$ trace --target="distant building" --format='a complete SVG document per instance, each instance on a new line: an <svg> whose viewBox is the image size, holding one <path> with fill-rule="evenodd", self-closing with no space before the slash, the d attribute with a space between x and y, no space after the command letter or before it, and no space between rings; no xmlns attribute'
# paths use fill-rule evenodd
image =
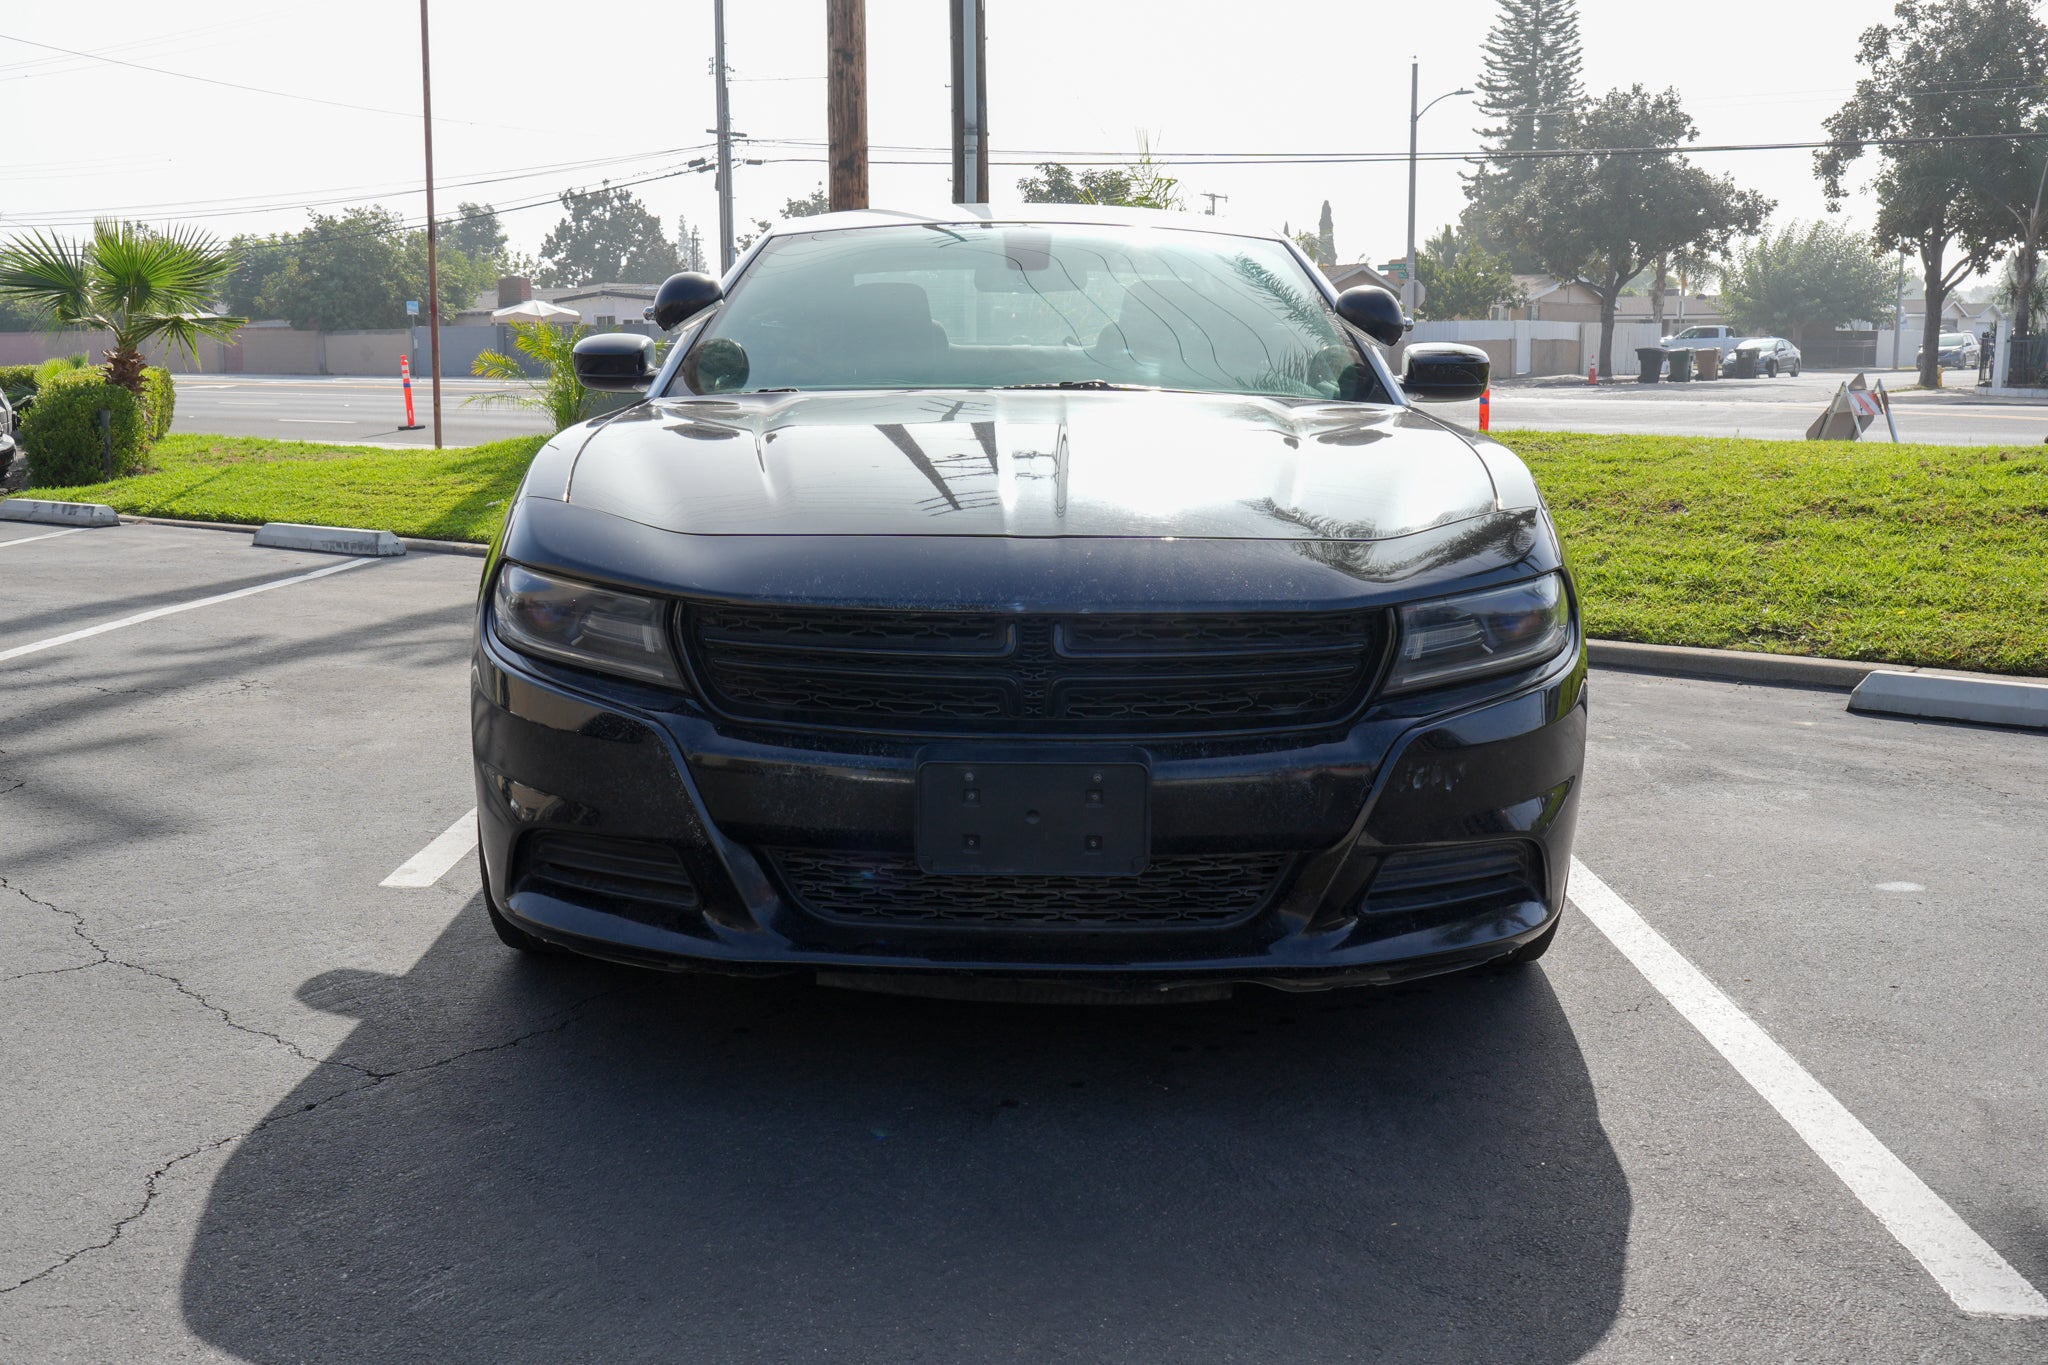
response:
<svg viewBox="0 0 2048 1365"><path fill-rule="evenodd" d="M644 311L654 300L658 286L650 284L610 283L560 287L537 287L522 276L501 277L496 291L481 291L470 308L464 309L448 321L456 325L489 325L493 310L533 299L576 310L582 323L597 329L609 329L628 324L639 326L645 324Z"/></svg>
<svg viewBox="0 0 2048 1365"><path fill-rule="evenodd" d="M1513 276L1527 303L1518 307L1496 309L1497 318L1511 320L1594 322L1600 321L1600 302L1597 294L1582 281L1563 281L1550 274L1534 273ZM1698 292L1682 293L1675 287L1666 288L1662 313L1666 326L1675 329L1682 325L1723 323L1727 321L1719 296ZM1624 295L1616 301L1616 322L1646 322L1656 318L1655 300L1648 292Z"/></svg>

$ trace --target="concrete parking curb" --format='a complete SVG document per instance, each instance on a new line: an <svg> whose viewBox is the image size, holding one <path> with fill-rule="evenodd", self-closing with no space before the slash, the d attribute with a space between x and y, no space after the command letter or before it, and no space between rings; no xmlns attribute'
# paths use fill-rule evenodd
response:
<svg viewBox="0 0 2048 1365"><path fill-rule="evenodd" d="M2048 682L1885 670L1870 673L1855 689L1847 705L1854 711L2048 730Z"/></svg>
<svg viewBox="0 0 2048 1365"><path fill-rule="evenodd" d="M11 496L0 500L0 521L15 521L83 527L108 527L118 525L120 520L114 510L108 505L21 498Z"/></svg>
<svg viewBox="0 0 2048 1365"><path fill-rule="evenodd" d="M1587 647L1592 665L1665 674L1847 691L1855 688L1870 672L1888 665L1817 657L1590 639Z"/></svg>
<svg viewBox="0 0 2048 1365"><path fill-rule="evenodd" d="M256 530L252 543L257 546L370 557L403 555L407 547L390 531L285 523L267 523Z"/></svg>
<svg viewBox="0 0 2048 1365"><path fill-rule="evenodd" d="M258 528L247 523L230 523L122 514L119 519L123 524L152 525L250 534ZM398 536L398 541L408 552L437 553L482 558L488 555L489 547L485 544Z"/></svg>

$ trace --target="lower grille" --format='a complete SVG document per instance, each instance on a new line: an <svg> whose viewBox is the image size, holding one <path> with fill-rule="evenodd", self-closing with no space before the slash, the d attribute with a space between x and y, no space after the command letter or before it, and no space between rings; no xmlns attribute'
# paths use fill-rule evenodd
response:
<svg viewBox="0 0 2048 1365"><path fill-rule="evenodd" d="M1288 855L1159 858L1137 877L1099 878L1056 876L927 876L912 859L868 853L780 849L763 851L788 893L805 909L824 918L864 924L1018 927L1220 927L1251 916L1271 901L1289 861Z"/></svg>
<svg viewBox="0 0 2048 1365"><path fill-rule="evenodd" d="M574 899L600 898L615 903L614 908L635 918L663 918L698 907L700 897L677 851L666 844L542 830L527 836L521 843L514 888L548 891Z"/></svg>
<svg viewBox="0 0 2048 1365"><path fill-rule="evenodd" d="M1386 858L1377 870L1360 907L1361 913L1376 915L1517 902L1543 896L1536 855L1531 847L1517 842L1397 853Z"/></svg>

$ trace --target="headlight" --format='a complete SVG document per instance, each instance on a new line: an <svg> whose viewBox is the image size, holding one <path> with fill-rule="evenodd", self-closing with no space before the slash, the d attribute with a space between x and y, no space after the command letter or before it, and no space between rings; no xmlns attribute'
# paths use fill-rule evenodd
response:
<svg viewBox="0 0 2048 1365"><path fill-rule="evenodd" d="M1399 609L1400 636L1397 656L1383 693L1390 694L1453 683L1530 666L1557 654L1570 635L1570 605L1559 574L1553 573L1526 583L1406 605Z"/></svg>
<svg viewBox="0 0 2048 1365"><path fill-rule="evenodd" d="M682 681L666 638L667 605L660 600L611 590L540 573L509 563L500 570L493 594L491 623L498 639L515 650L591 669L679 687Z"/></svg>

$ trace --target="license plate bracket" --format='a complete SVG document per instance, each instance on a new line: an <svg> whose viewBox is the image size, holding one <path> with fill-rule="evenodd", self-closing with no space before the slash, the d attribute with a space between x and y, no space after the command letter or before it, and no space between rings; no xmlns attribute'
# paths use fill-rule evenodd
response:
<svg viewBox="0 0 2048 1365"><path fill-rule="evenodd" d="M919 869L930 875L1136 876L1146 870L1150 847L1149 769L1142 761L1072 761L921 761L916 772L915 848Z"/></svg>

